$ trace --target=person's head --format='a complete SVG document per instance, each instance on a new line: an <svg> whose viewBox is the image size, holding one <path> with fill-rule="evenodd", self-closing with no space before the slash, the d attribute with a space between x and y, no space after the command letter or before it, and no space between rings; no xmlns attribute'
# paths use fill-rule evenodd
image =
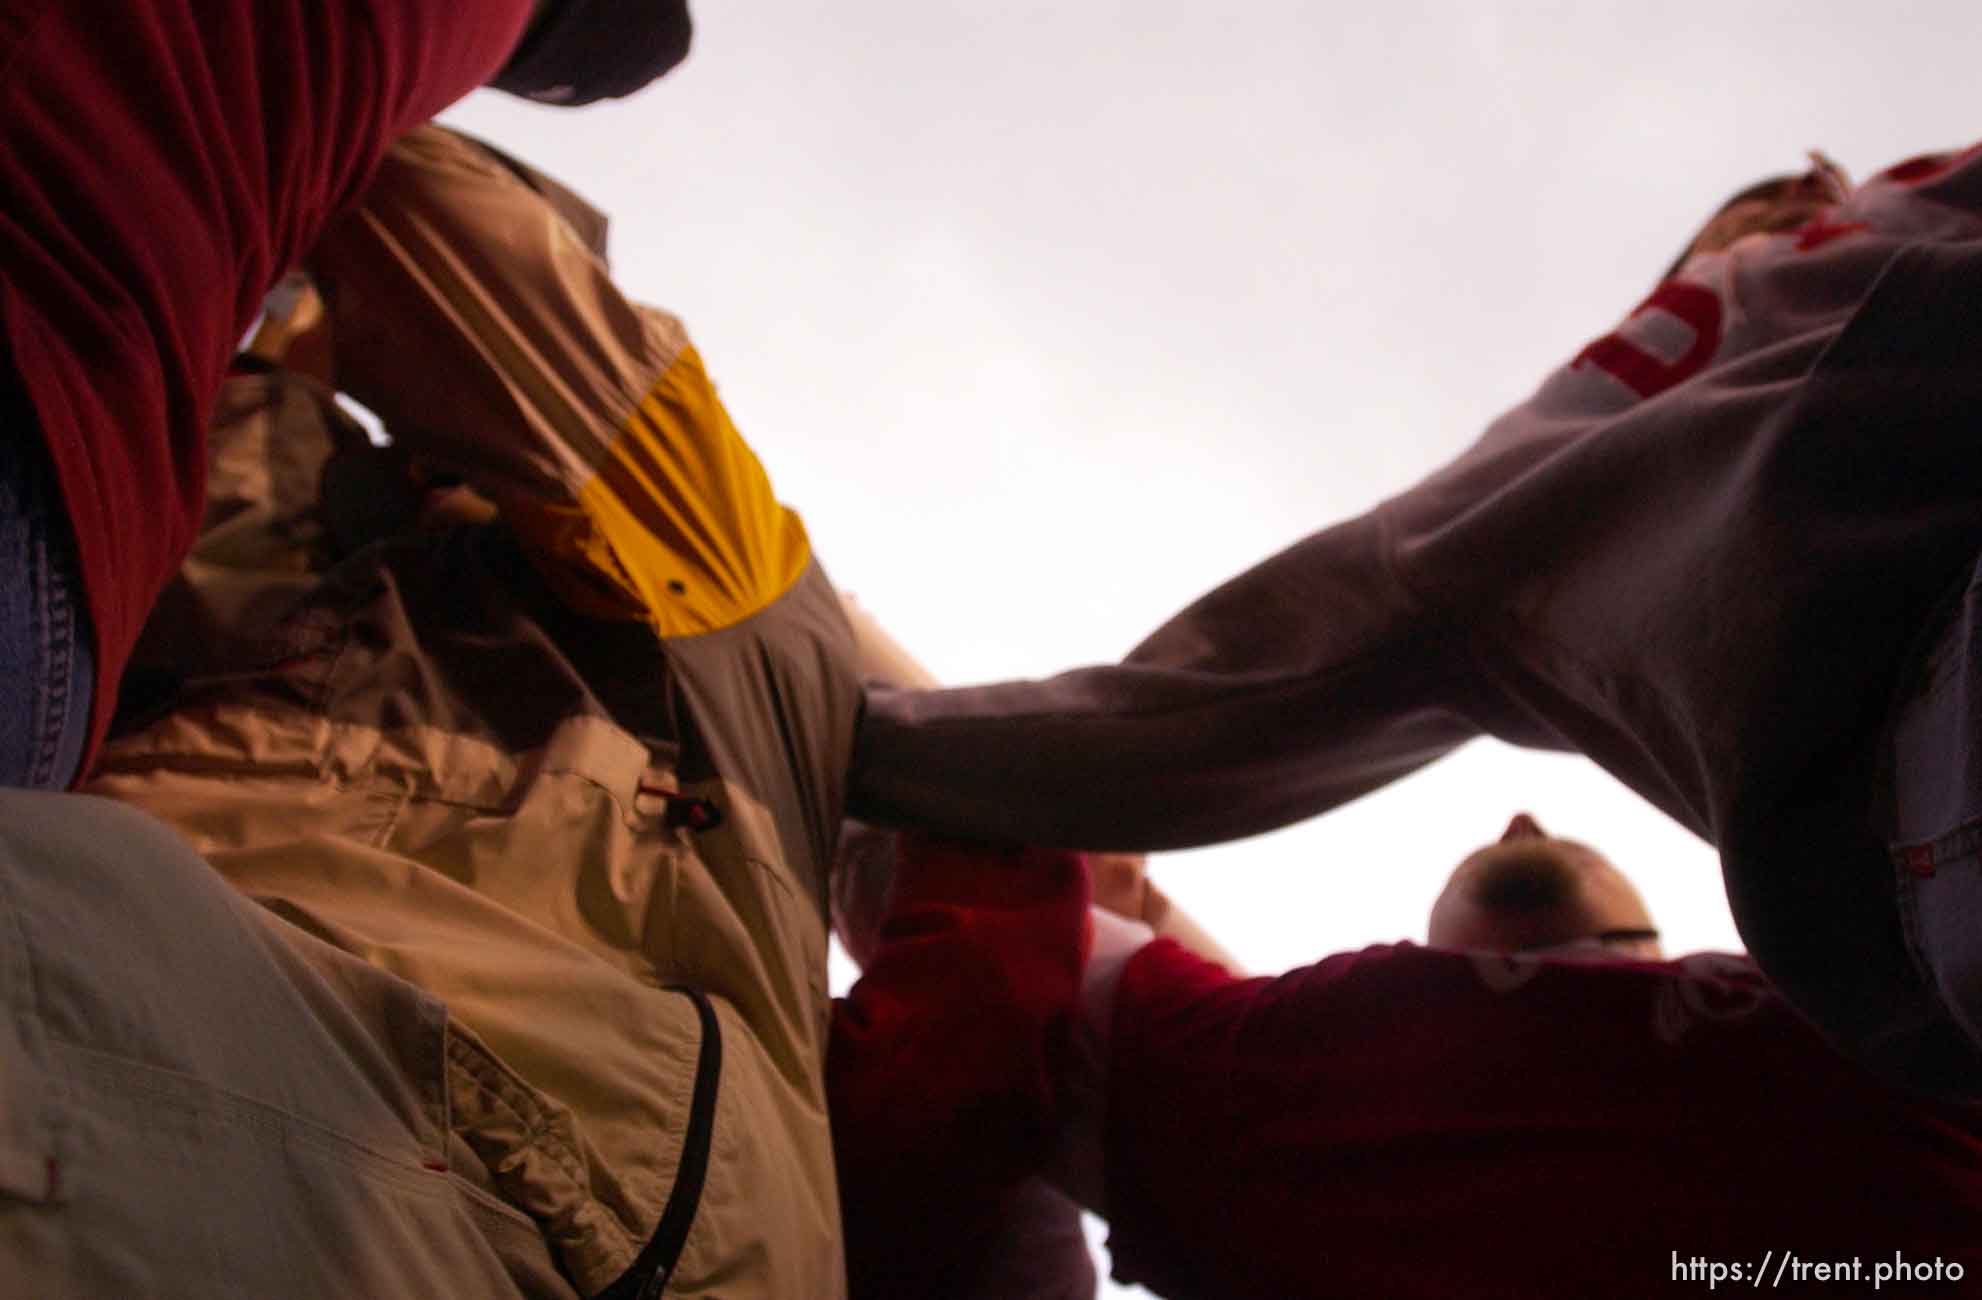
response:
<svg viewBox="0 0 1982 1300"><path fill-rule="evenodd" d="M1722 204L1675 259L1662 278L1669 279L1693 256L1722 250L1748 234L1797 230L1851 194L1851 181L1842 168L1819 151L1810 152L1811 167L1803 173L1774 176L1740 190Z"/></svg>
<svg viewBox="0 0 1982 1300"><path fill-rule="evenodd" d="M1550 836L1529 814L1519 813L1510 822L1500 839L1468 855L1453 872L1431 911L1428 935L1431 946L1503 953L1587 953L1646 959L1661 957L1657 933L1640 894L1607 858L1582 843Z"/></svg>

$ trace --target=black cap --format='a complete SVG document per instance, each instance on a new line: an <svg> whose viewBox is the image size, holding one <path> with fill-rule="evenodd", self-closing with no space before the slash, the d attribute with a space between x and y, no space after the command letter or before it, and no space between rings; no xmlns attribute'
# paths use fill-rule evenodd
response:
<svg viewBox="0 0 1982 1300"><path fill-rule="evenodd" d="M689 51L693 26L684 0L545 0L542 9L508 62L489 84L504 91L544 103L576 105L633 94L680 63Z"/></svg>

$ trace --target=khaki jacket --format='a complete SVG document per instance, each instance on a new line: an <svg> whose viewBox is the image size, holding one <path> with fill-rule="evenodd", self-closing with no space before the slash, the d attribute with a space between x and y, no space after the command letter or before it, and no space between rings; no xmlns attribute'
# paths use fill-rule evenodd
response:
<svg viewBox="0 0 1982 1300"><path fill-rule="evenodd" d="M363 210L332 232L314 268L336 315L339 375L429 465L459 469L503 510L504 523L419 531L419 497L312 382L279 372L235 377L217 416L206 533L148 632L123 720L90 789L139 805L174 826L235 885L304 931L438 996L451 1014L443 1062L403 1062L410 1075L439 1079L451 1170L531 1216L581 1294L825 1298L844 1293L839 1220L821 1075L826 1022L824 877L841 811L858 700L849 627L795 517L776 503L674 319L621 299L561 193L464 139L428 128L396 147Z"/></svg>

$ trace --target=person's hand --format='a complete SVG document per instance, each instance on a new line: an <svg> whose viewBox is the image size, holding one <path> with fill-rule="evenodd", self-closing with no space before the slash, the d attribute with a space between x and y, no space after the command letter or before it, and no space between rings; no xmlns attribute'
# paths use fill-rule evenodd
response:
<svg viewBox="0 0 1982 1300"><path fill-rule="evenodd" d="M879 932L892 898L899 834L850 819L843 822L831 874L828 892L833 932L854 962L863 969L869 965L878 944Z"/></svg>
<svg viewBox="0 0 1982 1300"><path fill-rule="evenodd" d="M1145 875L1147 859L1145 854L1105 852L1087 852L1085 856L1090 874L1095 905L1121 916L1136 920L1144 920L1147 903L1148 883Z"/></svg>

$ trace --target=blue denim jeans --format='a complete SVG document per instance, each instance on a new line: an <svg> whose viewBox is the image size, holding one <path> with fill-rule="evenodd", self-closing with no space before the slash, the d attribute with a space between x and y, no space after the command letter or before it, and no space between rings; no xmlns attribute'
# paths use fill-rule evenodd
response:
<svg viewBox="0 0 1982 1300"><path fill-rule="evenodd" d="M1978 1050L1982 1052L1982 564L1977 565L1964 591L1941 614L1895 712L1891 735L1892 805L1889 843L1897 881L1901 925L1916 968Z"/></svg>
<svg viewBox="0 0 1982 1300"><path fill-rule="evenodd" d="M0 426L0 449L0 787L63 789L75 778L87 736L94 682L94 654L78 559L62 499L37 431L21 423L18 404L0 402L9 416Z"/></svg>

